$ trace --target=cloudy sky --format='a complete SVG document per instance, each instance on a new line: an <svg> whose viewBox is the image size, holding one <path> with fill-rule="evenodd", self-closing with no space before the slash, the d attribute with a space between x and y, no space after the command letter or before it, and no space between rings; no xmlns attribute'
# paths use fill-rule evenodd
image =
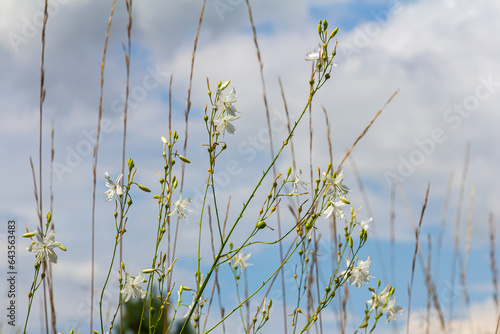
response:
<svg viewBox="0 0 500 334"><path fill-rule="evenodd" d="M336 64L331 79L315 97L311 113L313 170L324 169L329 160L328 135L323 108L328 112L333 150L333 166L337 166L360 133L395 91L400 90L344 164L345 183L353 190L348 197L364 218L373 217L369 241L359 258L373 257L372 276L396 286L398 303L406 309L397 327L381 325L380 332L405 328L415 238L413 225L418 223L428 183L430 187L429 200L422 224L420 246L426 259L431 248L433 274L438 296L450 329L461 327L463 332L494 331L498 310L493 303L489 216L499 231L499 152L493 147L499 142L500 66L498 59L499 3L492 0L383 1L379 0L252 1L251 6L262 58L275 152L287 135L285 110L279 84L281 79L292 123L300 114L307 100L311 64L303 58L318 45L317 22L326 18L331 28L339 26ZM92 186L92 150L95 142L100 86L100 66L111 1L91 0L53 0L50 7L45 54L45 98L43 121L43 212L50 209L50 131L54 128L53 214L58 238L67 247L54 270L59 331L77 326L88 331ZM259 67L246 3L242 0L207 0L195 58L186 156L193 162L187 166L183 195L193 198L194 213L183 223L179 236L179 260L175 278L177 285L192 285L199 203L207 168L203 115L208 99L206 81L209 77L213 92L218 81L231 80L230 88L235 87L240 119L234 122L237 132L224 138L228 148L218 160L220 207L225 208L231 195L230 219L234 217L271 159ZM3 0L0 4L0 109L1 117L0 220L17 220L18 324L24 323L27 294L32 277L33 255L23 250L30 243L20 238L26 225L30 231L38 225L29 158L38 166L39 107L42 1ZM157 169L163 168L161 135L168 136L169 84L172 77L172 127L180 133L179 151L185 138L184 121L193 45L202 6L201 0L134 2L126 157L133 158L138 169L136 180L158 192ZM121 0L114 15L106 63L103 108L103 131L100 142L97 193L104 193L104 171L114 178L121 172L124 97L126 72L122 42L126 42L127 13ZM136 193L124 244L127 268L134 273L149 266L157 212L152 196ZM97 287L102 283L114 237L113 206L99 194L96 205ZM418 333L423 327L427 296L421 263L417 261L412 301L411 331ZM310 160L309 113L294 135L295 162L309 182ZM277 249L254 248L248 276L261 281L279 258L268 259ZM352 327L360 321L368 290L354 293L347 310L352 314ZM319 220L325 259L331 257L327 220ZM285 172L292 163L291 151L286 151L276 165L278 172ZM28 330L35 333L41 328L37 302ZM324 323L335 327L335 307L326 313ZM465 290L458 276L461 269L468 275ZM7 273L6 250L2 246L2 271ZM291 219L283 199L283 225ZM454 256L457 236L461 262ZM282 323L280 311L275 310L276 326ZM0 234L4 246L8 229L4 227ZM469 293L470 305L464 303L463 290ZM263 197L250 208L257 212ZM266 177L264 189L270 188L272 179ZM248 214L248 224L253 227L254 217ZM327 280L329 268L319 275ZM1 329L9 330L2 317ZM245 238L243 229L235 239ZM265 238L276 236L269 229ZM434 311L433 323L438 324Z"/></svg>

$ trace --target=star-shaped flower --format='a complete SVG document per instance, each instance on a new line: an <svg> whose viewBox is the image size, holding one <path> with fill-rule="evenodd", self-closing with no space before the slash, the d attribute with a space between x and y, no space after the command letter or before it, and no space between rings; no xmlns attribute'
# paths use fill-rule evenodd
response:
<svg viewBox="0 0 500 334"><path fill-rule="evenodd" d="M53 250L54 248L65 247L59 242L55 242L55 233L52 229L45 237L40 233L38 231L34 232L36 238L39 242L34 242L26 249L30 252L36 252L36 260L34 264L41 263L48 257L50 262L57 263L58 256Z"/></svg>
<svg viewBox="0 0 500 334"><path fill-rule="evenodd" d="M356 258L358 265L355 267L350 268L350 261L346 258L347 265L347 269L343 271L339 274L339 277L343 277L348 274L348 279L352 285L356 285L358 287L362 287L363 282L369 282L370 275L369 271L371 264L371 257L369 256L365 262Z"/></svg>
<svg viewBox="0 0 500 334"><path fill-rule="evenodd" d="M106 200L111 201L115 195L115 194L120 198L125 192L124 187L119 184L123 175L124 174L120 174L117 178L115 182L111 179L108 173L109 172L105 172L104 176L107 181L106 185L109 189L103 194L107 194L107 196Z"/></svg>
<svg viewBox="0 0 500 334"><path fill-rule="evenodd" d="M146 281L141 271L138 276L135 277L130 275L124 270L123 271L125 274L125 282L123 287L120 293L125 295L124 302L128 301L132 298L140 297L141 299L145 299L146 293L139 285Z"/></svg>
<svg viewBox="0 0 500 334"><path fill-rule="evenodd" d="M188 214L194 210L191 210L187 209L187 205L193 201L189 198L182 199L182 194L180 194L180 196L178 200L174 203L174 210L169 213L169 216L173 216L176 212L181 219L188 215Z"/></svg>
<svg viewBox="0 0 500 334"><path fill-rule="evenodd" d="M240 251L237 256L236 256L233 258L234 262L231 266L235 269L239 267L240 267L241 271L242 271L249 265L253 265L246 262L250 257L251 255L251 253L245 255Z"/></svg>
<svg viewBox="0 0 500 334"><path fill-rule="evenodd" d="M335 179L330 175L326 175L326 178L328 183L328 187L326 192L326 196L335 196L338 194L344 196L351 190L348 187L343 184L343 177L344 179L343 171L339 172L341 173L335 175Z"/></svg>
<svg viewBox="0 0 500 334"><path fill-rule="evenodd" d="M344 219L345 215L341 207L346 205L346 203L339 201L335 202L331 201L327 203L327 209L322 212L322 214L326 214L325 219L329 218L332 214L336 215L334 216L340 219Z"/></svg>
<svg viewBox="0 0 500 334"><path fill-rule="evenodd" d="M363 230L367 231L369 228L369 226L370 228L369 223L374 219L370 218L366 220L362 220L360 223L360 228Z"/></svg>
<svg viewBox="0 0 500 334"><path fill-rule="evenodd" d="M214 124L216 128L216 132L224 135L226 131L231 134L235 134L236 130L234 126L231 122L232 122L240 118L240 115L236 116L231 115L230 113L226 113L224 114L219 110L216 115L215 119L214 120Z"/></svg>
<svg viewBox="0 0 500 334"><path fill-rule="evenodd" d="M305 60L310 61L319 61L321 65L320 67L320 71L324 71L325 69L323 56L324 50L324 46L322 43L318 43L318 47L317 51L309 52L306 55L306 56ZM338 66L334 63L330 63L332 58L331 54L329 57L328 55L328 64L329 62L331 66Z"/></svg>
<svg viewBox="0 0 500 334"><path fill-rule="evenodd" d="M305 185L306 183L302 181L300 181L300 177L302 173L301 169L298 169L295 173L294 177L293 186L292 192L288 195L295 197L295 196L304 194L306 193L298 193L298 189L297 185L299 184L303 186L305 189Z"/></svg>
<svg viewBox="0 0 500 334"><path fill-rule="evenodd" d="M386 305L382 310L382 312L386 312L386 323L388 323L392 320L396 320L396 314L401 314L404 309L403 308L399 306L395 306L396 301L396 297L393 297L395 298L389 300Z"/></svg>
<svg viewBox="0 0 500 334"><path fill-rule="evenodd" d="M370 312L377 308L382 307L388 297L388 293L389 285L387 285L385 289L379 294L378 295L374 292L372 290L372 299L369 300L365 303L370 306Z"/></svg>
<svg viewBox="0 0 500 334"><path fill-rule="evenodd" d="M221 90L219 100L225 108L227 114L231 115L232 116L236 116L236 110L234 106L233 105L237 100L236 101L235 95L236 93L234 88L232 88L228 95L224 96ZM220 106L222 105L218 105L218 107Z"/></svg>

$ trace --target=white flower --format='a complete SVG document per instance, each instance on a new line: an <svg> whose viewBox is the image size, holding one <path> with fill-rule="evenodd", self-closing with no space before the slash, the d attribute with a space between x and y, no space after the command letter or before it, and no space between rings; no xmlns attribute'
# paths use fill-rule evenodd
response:
<svg viewBox="0 0 500 334"><path fill-rule="evenodd" d="M125 295L124 302L130 301L131 296L134 300L137 297L144 299L146 295L146 292L142 290L142 289L139 285L146 281L141 271L138 276L134 277L128 274L124 269L123 271L125 274L125 282L123 288L120 293Z"/></svg>
<svg viewBox="0 0 500 334"><path fill-rule="evenodd" d="M322 43L318 43L318 49L317 51L309 52L306 54L306 56L305 60L310 61L319 61L321 65L320 71L326 70L325 69L323 57L324 50L324 46ZM328 62L330 62L332 58L331 54L329 57L328 55ZM337 66L336 64L332 63L331 62L331 66Z"/></svg>
<svg viewBox="0 0 500 334"><path fill-rule="evenodd" d="M376 308L383 307L385 301L388 297L387 291L389 287L389 285L387 285L385 289L378 295L374 292L372 290L372 299L368 300L366 304L370 305L370 313L374 309Z"/></svg>
<svg viewBox="0 0 500 334"><path fill-rule="evenodd" d="M369 223L374 219L370 218L366 220L362 220L360 223L360 228L363 230L367 231L370 226L369 227Z"/></svg>
<svg viewBox="0 0 500 334"><path fill-rule="evenodd" d="M371 257L369 256L365 262L356 258L358 265L357 267L353 267L349 269L350 265L350 261L346 258L347 265L347 269L343 271L339 274L340 277L348 275L348 279L352 285L356 285L358 287L362 287L363 282L369 282L370 275L369 271L371 264Z"/></svg>
<svg viewBox="0 0 500 334"><path fill-rule="evenodd" d="M340 207L347 205L344 202L340 201L334 202L330 201L327 205L327 209L322 212L322 214L326 214L325 219L329 218L333 213L337 218L341 219L345 219L345 215L343 211Z"/></svg>
<svg viewBox="0 0 500 334"><path fill-rule="evenodd" d="M300 184L305 188L305 185L306 183L302 181L300 181L300 177L302 173L301 169L298 169L295 173L293 184L293 189L291 193L289 195L293 196L294 197L298 195L305 194L303 193L298 193L298 189L297 185Z"/></svg>
<svg viewBox="0 0 500 334"><path fill-rule="evenodd" d="M235 97L236 92L234 88L232 88L228 95L224 97L222 92L220 92L220 99L225 107L226 113L232 116L236 116L236 110L233 105L233 103L237 101Z"/></svg>
<svg viewBox="0 0 500 334"><path fill-rule="evenodd" d="M387 303L386 307L382 308L382 312L386 312L386 323L388 323L392 320L396 320L396 314L401 314L404 309L403 308L399 306L395 306L396 298L395 296L394 299L390 299Z"/></svg>
<svg viewBox="0 0 500 334"><path fill-rule="evenodd" d="M57 259L58 259L57 255L53 250L54 248L65 247L59 242L55 242L55 233L52 229L45 237L40 233L38 231L34 232L35 236L38 241L37 243L33 243L26 249L30 252L36 252L36 259L35 264L42 263L48 256L49 262L57 263Z"/></svg>
<svg viewBox="0 0 500 334"><path fill-rule="evenodd" d="M238 254L238 255L233 258L234 262L231 266L235 269L239 266L242 272L248 265L253 265L246 262L250 257L251 255L251 253L245 255L240 251Z"/></svg>
<svg viewBox="0 0 500 334"><path fill-rule="evenodd" d="M188 305L188 309L183 317L184 318L186 318L188 316L192 309L194 305L196 298L196 293L194 292L192 292L193 299L190 305ZM193 323L193 318L195 317L192 317L191 320ZM196 310L195 311L196 313Z"/></svg>
<svg viewBox="0 0 500 334"><path fill-rule="evenodd" d="M178 200L174 203L174 211L170 212L168 216L171 216L177 212L178 216L182 219L183 218L191 212L194 210L189 210L185 207L192 201L190 198L186 198L182 201L182 194L180 194L180 196Z"/></svg>
<svg viewBox="0 0 500 334"><path fill-rule="evenodd" d="M236 130L234 126L231 122L237 120L240 116L236 114L236 110L233 104L236 100L235 95L235 90L236 89L232 88L228 95L224 96L223 92L220 89L218 93L219 97L214 106L217 111L214 121L214 124L216 128L216 132L219 134L225 134L226 131L231 134L235 134Z"/></svg>
<svg viewBox="0 0 500 334"><path fill-rule="evenodd" d="M125 190L124 191L124 186L119 185L120 181L124 174L120 174L117 178L115 182L113 182L108 173L109 172L105 172L104 176L107 181L106 185L109 189L103 194L107 194L107 199L105 200L111 201L115 195L115 194L119 197L120 197L124 194Z"/></svg>
<svg viewBox="0 0 500 334"><path fill-rule="evenodd" d="M228 111L225 113L222 111L224 110L223 103L220 99L216 104L217 108L217 113L214 120L215 132L224 134L226 131L233 135L236 131L236 129L231 122L233 122L241 117L239 116L233 115Z"/></svg>
<svg viewBox="0 0 500 334"><path fill-rule="evenodd" d="M335 178L331 178L333 177L329 175L326 175L326 179L329 184L326 194L328 195L326 196L334 196L338 193L344 196L351 190L341 182L343 182L343 171L340 172L340 173L335 176Z"/></svg>

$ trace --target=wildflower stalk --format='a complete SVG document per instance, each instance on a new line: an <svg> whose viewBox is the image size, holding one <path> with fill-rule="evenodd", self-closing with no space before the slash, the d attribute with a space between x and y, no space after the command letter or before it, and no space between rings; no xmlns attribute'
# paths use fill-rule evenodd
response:
<svg viewBox="0 0 500 334"><path fill-rule="evenodd" d="M28 294L28 299L29 297L28 303L28 307L27 314L23 331L23 333L26 333L26 330L29 318L34 297L36 291L39 287L42 282L43 278L43 276L39 283L38 281L41 264L39 263L35 265L35 269L33 282L29 293Z"/></svg>
<svg viewBox="0 0 500 334"><path fill-rule="evenodd" d="M121 243L124 232L125 234L126 215L132 204L132 201L129 194L130 186L132 184L136 169L132 174L133 164L129 161L129 166L128 181L127 185L122 187L126 190L125 191L121 190L119 183L115 184L115 188L118 199L115 199L115 209L114 215L116 231L112 256L106 277L104 282L99 301L100 322L101 328L101 332L104 333L103 314L103 301L104 295L113 267L118 246ZM119 206L119 214L116 210ZM111 198L107 197L110 201Z"/></svg>
<svg viewBox="0 0 500 334"><path fill-rule="evenodd" d="M186 318L186 319L179 333L183 333L209 281L213 272L218 265L225 248L242 217L261 185L263 181L277 161L284 149L291 139L295 130L310 106L314 95L323 85L330 76L323 73L319 75L315 88L310 91L308 100L301 113L276 155L259 180L248 198L244 203L242 208L238 216L225 237L222 241L219 251L215 258L213 263L210 269L207 273L202 283L197 285L198 287L194 301L194 304ZM215 160L213 154L216 152L210 152L210 150L213 146L209 146L210 160L210 165L212 169ZM198 269L197 273L198 283L201 278L200 273L200 250L198 250ZM203 209L205 202L208 184L207 183L203 204L201 216L203 216ZM201 217L200 219L200 232L199 236L201 237ZM331 66L331 61L330 61L327 66ZM284 263L277 269L279 270ZM312 77L310 81L314 82ZM210 127L208 126L210 132L211 133ZM325 42L328 44L329 40ZM209 137L212 139L213 135Z"/></svg>

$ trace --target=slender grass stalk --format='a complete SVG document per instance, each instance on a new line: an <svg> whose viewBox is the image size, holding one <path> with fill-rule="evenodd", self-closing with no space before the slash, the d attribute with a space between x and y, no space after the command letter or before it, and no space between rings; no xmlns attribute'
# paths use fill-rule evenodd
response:
<svg viewBox="0 0 500 334"><path fill-rule="evenodd" d="M496 235L496 231L494 223L494 218L492 213L490 213L489 218L489 223L490 257L492 275L493 291L493 300L496 308L496 312L500 314L500 310L498 294L498 271L496 263L495 253L496 245L495 241Z"/></svg>
<svg viewBox="0 0 500 334"><path fill-rule="evenodd" d="M337 169L337 173L339 173L342 168L343 164L345 161L349 156L354 148L357 144L364 136L368 131L375 121L380 115L385 108L392 100L397 94L399 92L399 88L398 90L394 92L381 109L377 112L373 118L363 131L358 137L353 144L349 149L339 165Z"/></svg>
<svg viewBox="0 0 500 334"><path fill-rule="evenodd" d="M247 5L249 20L251 25L254 44L256 49L257 59L258 59L260 76L262 88L262 95L266 114L266 118L268 129L269 142L271 158L274 158L274 148L272 131L269 108L267 97L267 93L264 75L264 65L262 61L261 54L258 42L258 38L253 18L251 6L249 0L245 0ZM284 313L283 311L284 330L284 334L287 334L286 321L286 308L285 310L286 299L284 273L281 271L281 284L283 299ZM277 209L277 222L278 238L281 239L282 234L280 212L279 206ZM280 262L282 262L284 257L281 241L278 245ZM275 165L273 165L273 177L276 178L277 174Z"/></svg>
<svg viewBox="0 0 500 334"><path fill-rule="evenodd" d="M93 183L91 223L91 280L90 303L90 329L92 332L93 326L94 307L95 273L95 212L96 194L97 168L99 147L101 128L101 124L103 108L104 86L104 70L106 62L106 58L107 50L113 17L116 4L116 0L113 0L111 11L108 21L107 31L104 43L100 72L100 91L97 126L96 143L93 152L93 164L92 168L93 172Z"/></svg>
<svg viewBox="0 0 500 334"><path fill-rule="evenodd" d="M407 329L407 334L409 331L410 322L411 308L411 301L414 278L416 259L419 248L419 243L420 233L424 215L428 200L430 188L430 183L428 183L423 206L422 207L419 223L417 228L415 228L415 239L416 237L414 256L413 255L412 265L410 285L408 290L409 296L408 306Z"/></svg>
<svg viewBox="0 0 500 334"><path fill-rule="evenodd" d="M470 157L470 142L466 143L466 148L462 173L457 206L454 229L455 227L454 236L455 245L454 250L454 255L452 263L451 275L450 279L451 285L451 290L454 291L455 287L455 283L457 267L457 263L458 261L459 270L463 266L461 253L460 252L460 231L461 215L464 196L465 190L465 185ZM449 316L450 322L453 318L454 310L454 302L453 298L450 302L449 311Z"/></svg>

